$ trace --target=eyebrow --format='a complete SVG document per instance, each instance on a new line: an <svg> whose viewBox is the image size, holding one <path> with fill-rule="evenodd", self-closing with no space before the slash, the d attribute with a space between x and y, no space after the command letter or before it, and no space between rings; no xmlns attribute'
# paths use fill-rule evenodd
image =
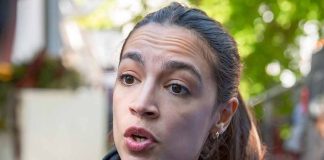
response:
<svg viewBox="0 0 324 160"><path fill-rule="evenodd" d="M202 81L202 80L201 76L196 68L192 65L184 62L172 60L168 61L163 64L163 70L186 70L193 74L199 81L200 85ZM125 59L130 59L135 61L143 65L144 65L144 61L143 58L140 53L131 51L133 52L127 52L123 55L122 56L120 62Z"/></svg>
<svg viewBox="0 0 324 160"><path fill-rule="evenodd" d="M142 54L140 54L137 52L127 52L123 55L122 56L120 60L120 62L125 59L130 59L135 61L143 65L144 65L144 61L141 55Z"/></svg>
<svg viewBox="0 0 324 160"><path fill-rule="evenodd" d="M201 76L198 71L193 65L186 63L178 61L170 60L172 61L168 61L163 65L165 70L186 70L192 73L199 81L200 84L202 80Z"/></svg>

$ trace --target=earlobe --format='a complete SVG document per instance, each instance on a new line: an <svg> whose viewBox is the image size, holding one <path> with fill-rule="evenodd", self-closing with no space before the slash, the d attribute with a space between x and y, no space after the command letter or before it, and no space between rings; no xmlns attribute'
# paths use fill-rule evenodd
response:
<svg viewBox="0 0 324 160"><path fill-rule="evenodd" d="M220 134L224 132L226 130L230 123L232 118L234 115L238 107L239 103L237 98L235 97L232 98L222 105L219 107L221 107L219 111L220 111L220 116L219 121L216 123L216 127L218 131Z"/></svg>
<svg viewBox="0 0 324 160"><path fill-rule="evenodd" d="M223 122L219 122L221 123L216 124L217 129L218 127L218 131L221 135L226 129L227 128L224 128L225 126Z"/></svg>

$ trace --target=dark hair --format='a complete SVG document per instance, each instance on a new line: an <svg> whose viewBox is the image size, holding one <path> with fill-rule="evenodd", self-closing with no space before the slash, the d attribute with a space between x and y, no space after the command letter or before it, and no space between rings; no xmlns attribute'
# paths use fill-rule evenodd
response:
<svg viewBox="0 0 324 160"><path fill-rule="evenodd" d="M213 72L217 87L217 103L223 103L227 101L232 97L237 97L239 101L239 106L237 111L234 115L226 131L216 139L209 135L204 145L199 159L228 159L232 160L253 159L263 159L264 153L262 145L254 122L247 107L246 107L238 90L241 68L240 59L235 41L224 29L220 23L207 16L205 12L195 8L190 8L174 2L169 5L155 12L148 14L142 21L138 22L127 38L125 44L134 31L141 27L150 23L155 23L165 25L174 25L186 28L191 31L207 44L214 54L214 59L212 64Z"/></svg>

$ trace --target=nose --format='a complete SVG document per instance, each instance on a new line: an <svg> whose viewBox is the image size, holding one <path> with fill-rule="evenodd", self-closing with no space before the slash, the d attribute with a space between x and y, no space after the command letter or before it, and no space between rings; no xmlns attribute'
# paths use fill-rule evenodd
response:
<svg viewBox="0 0 324 160"><path fill-rule="evenodd" d="M143 87L140 93L135 99L136 99L129 107L129 111L134 115L142 119L142 118L149 119L155 119L159 117L160 115L160 113L158 105L156 100L155 99L155 92L153 87L151 87L145 86L147 87Z"/></svg>

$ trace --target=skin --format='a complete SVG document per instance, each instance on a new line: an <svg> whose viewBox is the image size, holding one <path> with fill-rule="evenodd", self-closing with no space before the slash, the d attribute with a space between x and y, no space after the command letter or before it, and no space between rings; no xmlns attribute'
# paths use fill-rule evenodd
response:
<svg viewBox="0 0 324 160"><path fill-rule="evenodd" d="M226 103L215 106L216 102L216 84L212 75L212 70L204 55L203 50L211 52L206 46L200 45L202 41L197 38L191 31L181 27L156 24L148 24L136 30L128 39L121 54L121 60L118 69L118 78L116 82L113 99L113 125L114 143L122 160L152 159L171 160L173 159L182 160L198 159L200 153L203 145L210 131L213 130L221 131L225 129L228 124L238 105L236 98L233 98ZM143 152L132 152L126 147L124 133L130 126L140 127L144 128L152 133L158 142L154 144L152 148ZM214 113L214 107L218 107ZM226 125L218 125L222 123Z"/></svg>

